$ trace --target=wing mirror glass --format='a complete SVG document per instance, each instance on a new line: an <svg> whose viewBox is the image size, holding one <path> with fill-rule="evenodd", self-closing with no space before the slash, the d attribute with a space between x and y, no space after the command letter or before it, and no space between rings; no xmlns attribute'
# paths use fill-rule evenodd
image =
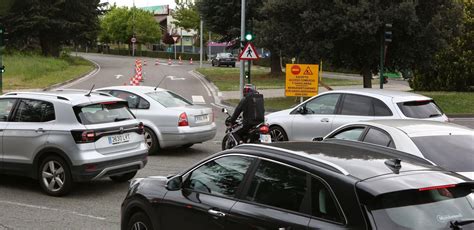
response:
<svg viewBox="0 0 474 230"><path fill-rule="evenodd" d="M307 111L305 107L303 106L301 106L297 108L297 112L300 114L306 114L306 110Z"/></svg>
<svg viewBox="0 0 474 230"><path fill-rule="evenodd" d="M183 176L176 176L168 180L166 188L169 190L173 191L180 190L182 187L182 182L183 184L182 177Z"/></svg>

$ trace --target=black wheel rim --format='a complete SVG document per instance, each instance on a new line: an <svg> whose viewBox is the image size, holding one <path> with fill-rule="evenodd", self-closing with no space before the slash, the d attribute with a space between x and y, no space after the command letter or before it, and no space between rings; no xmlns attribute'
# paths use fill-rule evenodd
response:
<svg viewBox="0 0 474 230"><path fill-rule="evenodd" d="M274 142L278 142L287 141L284 139L286 139L283 133L284 132L282 132L278 129L274 129L270 131L271 141Z"/></svg>

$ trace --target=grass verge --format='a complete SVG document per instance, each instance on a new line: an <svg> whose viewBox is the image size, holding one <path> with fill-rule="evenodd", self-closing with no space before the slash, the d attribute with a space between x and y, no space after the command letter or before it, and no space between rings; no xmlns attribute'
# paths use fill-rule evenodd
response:
<svg viewBox="0 0 474 230"><path fill-rule="evenodd" d="M4 56L4 64L6 67L6 71L3 76L3 90L31 89L36 88L43 88L75 78L93 70L94 66L86 60L80 57L72 57L56 58L33 55L13 54Z"/></svg>
<svg viewBox="0 0 474 230"><path fill-rule="evenodd" d="M204 75L218 87L220 91L234 91L239 90L239 78L240 68L213 67L211 68L198 68L197 71ZM253 67L251 70L251 78L252 84L256 85L258 89L270 89L285 88L285 77L284 73L281 75L275 76L269 75L268 68L258 67ZM362 85L362 79L358 80L335 79L331 78L323 78L324 83L330 86Z"/></svg>
<svg viewBox="0 0 474 230"><path fill-rule="evenodd" d="M445 113L449 115L453 115L474 114L474 93L464 92L414 92L423 95L433 98ZM291 97L280 97L276 98L265 98L265 109L269 112L273 111L277 111L290 108L298 104L299 104L299 98ZM237 105L240 100L233 99L225 101L232 105Z"/></svg>

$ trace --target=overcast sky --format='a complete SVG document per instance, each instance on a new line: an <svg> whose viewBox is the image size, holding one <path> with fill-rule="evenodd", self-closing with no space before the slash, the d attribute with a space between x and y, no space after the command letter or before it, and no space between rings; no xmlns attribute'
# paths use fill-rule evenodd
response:
<svg viewBox="0 0 474 230"><path fill-rule="evenodd" d="M174 8L176 4L175 5L175 0L135 0L135 4L138 7L152 6L161 5L170 5L170 8ZM133 6L133 2L134 0L101 0L101 2L110 2L108 3L112 5L116 2L117 6L126 6L130 7Z"/></svg>

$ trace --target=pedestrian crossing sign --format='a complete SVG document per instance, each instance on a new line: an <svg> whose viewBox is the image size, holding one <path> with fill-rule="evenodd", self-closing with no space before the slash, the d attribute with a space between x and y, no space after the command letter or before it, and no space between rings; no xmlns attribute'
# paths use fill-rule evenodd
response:
<svg viewBox="0 0 474 230"><path fill-rule="evenodd" d="M240 52L239 59L242 60L258 60L259 58L259 56L256 49L252 43L250 42L248 42L241 53Z"/></svg>

